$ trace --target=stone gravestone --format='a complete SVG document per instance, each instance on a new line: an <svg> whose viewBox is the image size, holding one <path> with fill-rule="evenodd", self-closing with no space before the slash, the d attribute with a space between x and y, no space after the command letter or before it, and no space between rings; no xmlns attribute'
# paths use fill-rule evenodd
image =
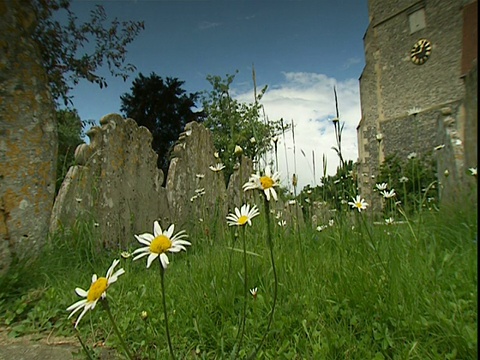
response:
<svg viewBox="0 0 480 360"><path fill-rule="evenodd" d="M165 190L162 186L163 172L157 168L157 156L151 147L152 135L145 127L139 127L133 119L123 119L119 114L109 114L100 120L101 127L94 127L87 132L91 144L82 144L76 149L75 158L77 165L70 168L60 190L55 203L51 221L51 232L55 231L61 226L72 226L77 219L93 222L99 239L103 242L99 247L117 250L126 250L137 244L133 235L146 232L152 233L154 219L165 223L170 221L170 213Z"/></svg>
<svg viewBox="0 0 480 360"><path fill-rule="evenodd" d="M49 91L46 73L43 67L39 51L31 36L36 26L35 14L28 2L0 0L0 180L0 274L6 272L13 256L24 256L27 252L36 253L47 238L49 220L55 193L55 186L57 139L55 120L55 107Z"/></svg>
<svg viewBox="0 0 480 360"><path fill-rule="evenodd" d="M223 171L214 171L209 168L219 163L219 159L216 158L212 135L210 131L196 122L189 122L174 148L167 177L166 189L172 216L180 227L193 228L198 222L203 222L207 232L213 222L223 220L226 214L226 188Z"/></svg>
<svg viewBox="0 0 480 360"><path fill-rule="evenodd" d="M227 191L227 207L231 213L235 207L241 208L242 205L246 203L250 204L251 206L255 204L254 196L254 192L252 191L245 192L243 189L244 184L249 181L250 176L254 173L253 168L253 163L251 159L243 155L241 155L239 162L235 168L233 173L230 177L228 184Z"/></svg>

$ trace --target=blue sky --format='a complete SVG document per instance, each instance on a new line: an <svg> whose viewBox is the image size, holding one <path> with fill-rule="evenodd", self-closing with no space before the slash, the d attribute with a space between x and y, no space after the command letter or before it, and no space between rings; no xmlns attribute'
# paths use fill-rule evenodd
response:
<svg viewBox="0 0 480 360"><path fill-rule="evenodd" d="M144 1L73 1L71 8L81 21L88 19L88 12L97 4L103 5L109 18L123 20L144 20L146 29L128 47L127 62L134 64L138 70L126 81L110 77L106 69L100 73L107 75L108 87L103 89L87 82L81 82L72 92L74 104L83 120L98 120L104 115L114 112L120 113L120 96L129 91L133 80L140 72L147 76L152 72L162 77L175 77L185 82L183 87L188 93L212 89L205 76L233 74L238 69L232 91L237 98L246 102L253 101L252 63L255 67L257 87L269 86L262 102L267 116L271 119L283 118L295 122L296 158L293 162L293 143L289 138L279 147L285 151L280 155L280 171L285 182L291 177L296 162L300 188L307 184L318 185L321 174L321 158L324 153L328 158L328 174L334 174L339 161L331 147L334 143L333 126L330 121L334 116L333 85L337 86L341 121L345 122L344 139L344 158L357 160L356 130L360 117L359 78L364 66L363 36L368 25L368 13L367 0L340 0L334 1L312 0L288 0ZM313 178L313 156L316 162L316 179Z"/></svg>

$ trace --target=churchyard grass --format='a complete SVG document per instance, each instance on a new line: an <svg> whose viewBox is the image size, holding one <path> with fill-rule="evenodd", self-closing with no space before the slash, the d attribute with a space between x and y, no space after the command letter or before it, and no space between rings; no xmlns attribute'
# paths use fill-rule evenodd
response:
<svg viewBox="0 0 480 360"><path fill-rule="evenodd" d="M278 275L278 299L271 327L256 357L262 359L477 359L477 234L476 209L456 209L424 211L421 218L390 225L376 225L369 219L369 211L338 213L332 225L319 231L304 225L279 226L272 215L272 235L276 268ZM275 286L267 241L266 216L261 206L261 214L252 220L252 226L211 229L209 233L190 231L188 239L192 244L186 251L169 256L170 263L165 271L165 297L172 346L177 359L220 359L247 358L258 345L267 328ZM103 275L114 259L120 259L119 266L126 271L108 291L107 297L112 314L134 358L145 359L169 359L170 355L165 333L161 286L156 260L148 270L144 260L132 261L133 257L121 258L121 251L131 252L140 246L133 237L130 248L116 251L95 251L92 221L79 221L72 230L60 232L51 238L43 253L35 260L15 264L0 284L0 320L13 336L36 334L73 336L76 316L69 319L66 308L79 299L74 291L75 287L88 288L93 273ZM105 310L99 306L92 311L88 311L78 326L78 332L94 358L103 346L114 348L121 359L124 353ZM248 289L258 288L255 296L248 292L242 345L237 349L244 305L244 260L241 234L243 229L247 248Z"/></svg>

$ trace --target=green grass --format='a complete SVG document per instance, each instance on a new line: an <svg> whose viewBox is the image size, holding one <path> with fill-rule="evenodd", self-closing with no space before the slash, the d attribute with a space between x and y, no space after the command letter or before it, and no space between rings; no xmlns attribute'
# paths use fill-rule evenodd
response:
<svg viewBox="0 0 480 360"><path fill-rule="evenodd" d="M477 227L476 210L445 209L440 212L423 212L421 218L390 226L372 225L367 212L355 213L354 224L338 216L334 225L320 232L294 226L282 228L273 223L274 251L278 277L278 300L272 326L258 355L262 359L477 359ZM230 248L242 249L241 237L234 237L235 228L208 234L189 233L192 246L185 252L169 255L171 262L165 274L166 298L171 339L177 359L230 359L235 352L244 304L243 253ZM0 279L0 322L9 327L11 336L42 332L68 336L75 334L66 308L79 299L74 292L75 286L88 289L93 272L103 276L113 260L121 254L96 251L92 228L81 220L73 230L56 234L37 260L15 264L5 278ZM169 359L169 353L165 333L158 260L147 270L145 258L134 262L130 258L121 260L120 266L127 271L108 290L110 307L131 350L140 359ZM271 307L274 283L266 237L266 222L263 214L253 220L253 226L246 229L247 256L248 288L258 287L257 299L248 294L245 336L237 358L245 358L256 348L265 332ZM104 310L99 306L86 314L79 325L80 333L88 348L100 340L123 356L123 351ZM133 238L130 251L140 246ZM143 310L149 315L145 320L140 316Z"/></svg>

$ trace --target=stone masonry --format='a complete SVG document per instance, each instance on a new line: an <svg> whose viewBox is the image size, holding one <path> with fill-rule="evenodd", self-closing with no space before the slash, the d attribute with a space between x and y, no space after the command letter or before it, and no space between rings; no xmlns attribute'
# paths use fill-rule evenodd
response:
<svg viewBox="0 0 480 360"><path fill-rule="evenodd" d="M370 22L364 37L365 56L366 64L360 79L360 89L362 116L357 129L359 155L358 168L360 193L368 200L372 200L372 191L380 165L388 155L397 154L404 156L413 151L420 155L432 152L444 136L439 136L438 120L444 108L450 108L453 114L457 114L457 109L465 94L465 87L461 75L462 43L462 34L472 30L464 29L462 17L465 5L472 2L471 0L401 0L393 2L387 2L380 0L368 0ZM415 65L410 58L411 48L420 39L428 39L431 44L431 55L423 65Z"/></svg>
<svg viewBox="0 0 480 360"><path fill-rule="evenodd" d="M47 76L41 62L39 50L31 38L36 25L36 19L32 8L25 2L5 0L0 0L0 179L0 274L6 272L13 257L37 252L47 238L49 219L54 199L57 140L54 103L49 92Z"/></svg>

